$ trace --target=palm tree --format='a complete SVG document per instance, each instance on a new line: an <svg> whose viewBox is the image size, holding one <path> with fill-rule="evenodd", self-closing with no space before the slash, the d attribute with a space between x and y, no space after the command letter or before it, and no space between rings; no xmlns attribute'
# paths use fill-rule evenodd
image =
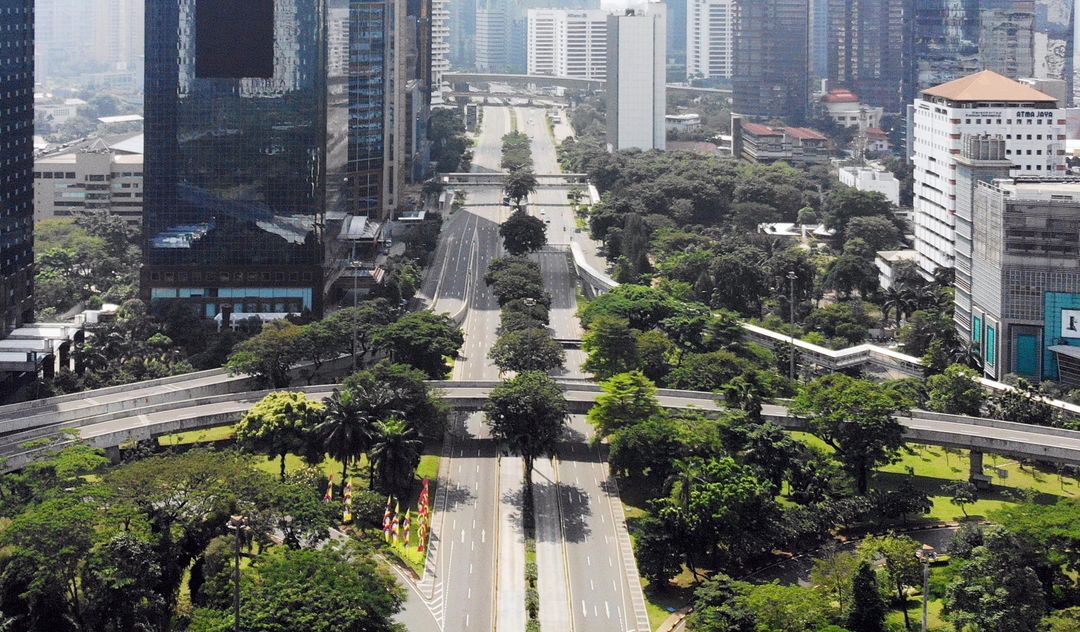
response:
<svg viewBox="0 0 1080 632"><path fill-rule="evenodd" d="M328 454L342 463L343 467L342 480L344 485L350 463L355 463L363 453L371 448L377 421L364 406L355 389L347 388L341 391L335 389L330 397L325 400L326 412L324 421L316 427L316 432Z"/></svg>
<svg viewBox="0 0 1080 632"><path fill-rule="evenodd" d="M752 381L742 376L737 376L723 387L726 398L732 403L737 405L739 409L747 413L748 417L753 420L760 420L762 409L762 395L760 387Z"/></svg>
<svg viewBox="0 0 1080 632"><path fill-rule="evenodd" d="M371 448L372 467L377 473L377 478L382 490L391 493L406 491L413 478L413 473L420 460L423 443L416 436L416 431L400 418L391 418L376 424L377 435Z"/></svg>
<svg viewBox="0 0 1080 632"><path fill-rule="evenodd" d="M897 288L895 285L890 287L883 292L882 308L883 316L887 319L890 312L892 312L895 318L897 329L901 326L902 319L912 311L913 311L914 301L907 291Z"/></svg>

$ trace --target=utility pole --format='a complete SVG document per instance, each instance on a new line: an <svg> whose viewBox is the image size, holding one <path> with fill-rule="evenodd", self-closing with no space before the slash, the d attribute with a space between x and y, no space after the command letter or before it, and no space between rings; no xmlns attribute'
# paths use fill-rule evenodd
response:
<svg viewBox="0 0 1080 632"><path fill-rule="evenodd" d="M921 632L927 632L928 628L929 568L930 562L936 558L936 551L934 547L928 544L924 544L915 554L918 559L922 562L923 578L922 617Z"/></svg>
<svg viewBox="0 0 1080 632"><path fill-rule="evenodd" d="M789 379L794 380L795 366L795 347L794 343L795 311L795 287L794 283L797 278L795 271L789 271L786 276L789 281L790 294L789 307L790 340L789 359Z"/></svg>
<svg viewBox="0 0 1080 632"><path fill-rule="evenodd" d="M242 532L246 524L246 519L241 515L232 515L226 526L231 530L235 532L234 549L235 562L234 569L234 632L240 632L240 568L241 540Z"/></svg>
<svg viewBox="0 0 1080 632"><path fill-rule="evenodd" d="M353 301L352 328L352 372L356 374L357 368L357 359L356 355L357 345L357 329L358 325L357 320L358 295L357 282L358 275L356 253L356 240L352 240L352 250L350 262L350 267L353 278Z"/></svg>

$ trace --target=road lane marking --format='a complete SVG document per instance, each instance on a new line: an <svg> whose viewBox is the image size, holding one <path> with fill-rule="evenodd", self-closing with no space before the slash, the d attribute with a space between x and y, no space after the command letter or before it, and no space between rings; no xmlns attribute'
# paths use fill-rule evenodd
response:
<svg viewBox="0 0 1080 632"><path fill-rule="evenodd" d="M590 566L591 566L591 557L587 555L587 565Z"/></svg>
<svg viewBox="0 0 1080 632"><path fill-rule="evenodd" d="M461 531L461 536L460 540L463 544L465 540L465 531L463 528Z"/></svg>
<svg viewBox="0 0 1080 632"><path fill-rule="evenodd" d="M611 619L611 616L609 604L607 600L605 600L605 609L607 618Z"/></svg>
<svg viewBox="0 0 1080 632"><path fill-rule="evenodd" d="M581 600L581 603L583 616L587 618L588 614L587 615L586 604L584 600Z"/></svg>

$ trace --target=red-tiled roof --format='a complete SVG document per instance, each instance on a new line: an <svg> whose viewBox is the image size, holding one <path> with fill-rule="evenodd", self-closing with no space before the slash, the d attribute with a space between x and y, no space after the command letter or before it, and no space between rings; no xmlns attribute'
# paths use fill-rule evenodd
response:
<svg viewBox="0 0 1080 632"><path fill-rule="evenodd" d="M770 135L775 136L779 136L783 134L779 131L774 129L766 125L744 121L741 125L744 132L746 132L756 136L766 136Z"/></svg>
<svg viewBox="0 0 1080 632"><path fill-rule="evenodd" d="M801 127L788 127L783 130L786 135L803 140L827 140L827 137L820 133L809 128Z"/></svg>
<svg viewBox="0 0 1080 632"><path fill-rule="evenodd" d="M858 102L859 100L857 96L849 90L845 89L833 89L823 99L824 102L829 103L849 103Z"/></svg>
<svg viewBox="0 0 1080 632"><path fill-rule="evenodd" d="M876 127L874 128L868 128L866 131L867 137L873 139L888 139L888 134L881 129Z"/></svg>

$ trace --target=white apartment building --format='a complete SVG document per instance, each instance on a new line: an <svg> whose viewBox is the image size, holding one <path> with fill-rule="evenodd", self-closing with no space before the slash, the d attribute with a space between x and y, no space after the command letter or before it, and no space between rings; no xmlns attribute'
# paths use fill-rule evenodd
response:
<svg viewBox="0 0 1080 632"><path fill-rule="evenodd" d="M108 143L100 138L62 152L37 158L34 164L34 223L44 220L67 217L89 211L109 211L124 218L130 225L140 225L142 221L143 193L143 134L131 134Z"/></svg>
<svg viewBox="0 0 1080 632"><path fill-rule="evenodd" d="M441 83L443 73L449 72L450 66L449 62L450 40L449 15L449 0L431 0L431 7L432 14L431 21L431 62L432 84L436 93Z"/></svg>
<svg viewBox="0 0 1080 632"><path fill-rule="evenodd" d="M527 11L527 73L590 79L605 79L607 70L607 13L601 10L531 9Z"/></svg>
<svg viewBox="0 0 1080 632"><path fill-rule="evenodd" d="M633 148L664 150L666 138L665 120L666 114L666 6L661 2L649 2L645 9L626 10L625 14L607 16L607 146L610 151Z"/></svg>
<svg viewBox="0 0 1080 632"><path fill-rule="evenodd" d="M987 135L1005 139L1006 158L1014 164L1012 176L1030 176L1065 175L1065 113L1055 98L991 71L982 71L923 91L913 104L912 123L912 159L914 166L914 223L917 264L928 277L937 267L953 267L955 247L955 215L957 211L956 159L960 154L965 138L974 135Z"/></svg>
<svg viewBox="0 0 1080 632"><path fill-rule="evenodd" d="M687 76L691 78L731 78L733 71L734 26L735 0L687 0Z"/></svg>

